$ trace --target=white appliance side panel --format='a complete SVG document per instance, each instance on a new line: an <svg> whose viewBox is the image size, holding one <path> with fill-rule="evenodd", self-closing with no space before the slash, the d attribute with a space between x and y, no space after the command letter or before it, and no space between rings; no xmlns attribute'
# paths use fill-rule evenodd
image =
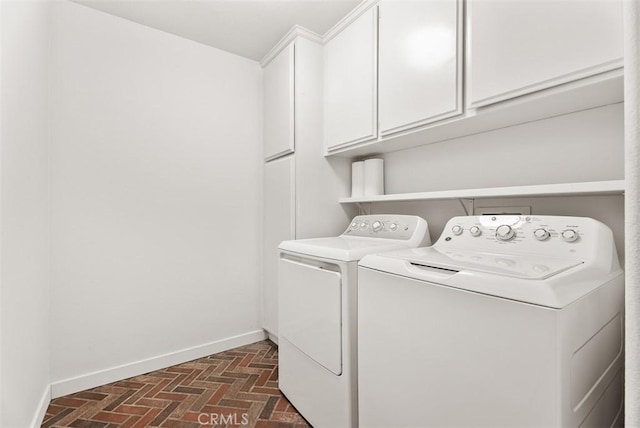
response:
<svg viewBox="0 0 640 428"><path fill-rule="evenodd" d="M377 127L377 78L376 74L377 48L377 8L373 7L357 19L325 45L325 139L328 148L367 140L376 137Z"/></svg>
<svg viewBox="0 0 640 428"><path fill-rule="evenodd" d="M593 427L598 426L615 426L615 420L622 412L622 381L618 378L623 370L624 354L624 278L620 275L567 307L562 313L562 321L559 330L563 344L562 365L568 368L561 373L564 389L563 426Z"/></svg>
<svg viewBox="0 0 640 428"><path fill-rule="evenodd" d="M484 105L538 90L621 66L623 52L622 0L578 0L544 1L532 0L510 1L481 0L467 2L468 30L470 94L468 98L471 107Z"/></svg>
<svg viewBox="0 0 640 428"><path fill-rule="evenodd" d="M264 169L264 253L263 261L264 265L263 290L263 327L273 335L278 336L278 263L279 253L278 246L282 241L295 239L295 183L294 179L295 167L294 157L290 156L266 163Z"/></svg>
<svg viewBox="0 0 640 428"><path fill-rule="evenodd" d="M560 421L558 379L557 313L553 310L468 292L360 268L358 295L358 366L359 418L361 427L410 427L421 426L454 427L525 427L558 426ZM402 391L391 395L389 391Z"/></svg>
<svg viewBox="0 0 640 428"><path fill-rule="evenodd" d="M602 396L584 421L580 424L579 428L596 428L607 427L624 428L624 416L622 407L624 392L623 370L621 368L616 374L614 378L607 387Z"/></svg>
<svg viewBox="0 0 640 428"><path fill-rule="evenodd" d="M342 373L342 280L340 272L328 270L313 265L281 258L279 267L280 283L280 333L282 338L287 340L308 356L338 376Z"/></svg>
<svg viewBox="0 0 640 428"><path fill-rule="evenodd" d="M399 1L385 0L380 3L379 38L379 104L380 125L382 134L400 130L411 125L415 126L452 116L460 112L460 98L462 87L461 75L459 67L462 31L458 32L458 22L461 26L462 3L457 0L433 1Z"/></svg>
<svg viewBox="0 0 640 428"><path fill-rule="evenodd" d="M264 157L268 159L294 152L294 62L295 46L293 42L265 67L263 76L264 82Z"/></svg>

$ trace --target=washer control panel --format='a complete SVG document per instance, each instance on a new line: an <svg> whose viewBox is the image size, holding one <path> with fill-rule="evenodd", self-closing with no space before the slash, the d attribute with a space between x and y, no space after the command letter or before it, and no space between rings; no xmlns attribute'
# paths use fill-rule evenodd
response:
<svg viewBox="0 0 640 428"><path fill-rule="evenodd" d="M417 233L422 233L420 223L425 221L418 216L404 215L361 215L354 218L343 235L348 236L355 236L381 238L401 240L409 240Z"/></svg>
<svg viewBox="0 0 640 428"><path fill-rule="evenodd" d="M603 241L612 239L610 229L605 225L595 220L584 217L497 215L454 217L447 224L435 246L450 247L459 247L483 251L518 251L551 255L553 253L578 255L581 253L591 251L592 247Z"/></svg>

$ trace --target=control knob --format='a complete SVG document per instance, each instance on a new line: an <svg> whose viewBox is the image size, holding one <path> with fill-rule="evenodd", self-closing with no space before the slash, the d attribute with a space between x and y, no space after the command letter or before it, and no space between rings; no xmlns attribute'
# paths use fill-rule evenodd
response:
<svg viewBox="0 0 640 428"><path fill-rule="evenodd" d="M481 235L482 233L481 229L477 226L472 226L469 230L471 235L474 237L477 237Z"/></svg>
<svg viewBox="0 0 640 428"><path fill-rule="evenodd" d="M533 234L536 239L540 241L544 241L548 239L550 235L549 231L543 228L539 228L539 229L534 230Z"/></svg>
<svg viewBox="0 0 640 428"><path fill-rule="evenodd" d="M372 228L374 232L376 232L380 231L383 227L383 223L379 221L376 221L372 224Z"/></svg>
<svg viewBox="0 0 640 428"><path fill-rule="evenodd" d="M567 229L563 231L562 231L561 235L563 240L567 242L573 242L577 240L579 236L577 232L575 230L571 229Z"/></svg>
<svg viewBox="0 0 640 428"><path fill-rule="evenodd" d="M358 223L354 221L354 222L351 223L351 228L353 229L357 229L358 227Z"/></svg>
<svg viewBox="0 0 640 428"><path fill-rule="evenodd" d="M505 241L509 241L513 239L516 235L516 234L512 227L508 225L500 225L496 230L496 237L498 240Z"/></svg>
<svg viewBox="0 0 640 428"><path fill-rule="evenodd" d="M391 231L396 231L398 228L398 224L396 223L392 223L389 228L390 228Z"/></svg>
<svg viewBox="0 0 640 428"><path fill-rule="evenodd" d="M461 235L463 232L463 228L461 226L457 225L456 225L452 227L452 231L454 235Z"/></svg>
<svg viewBox="0 0 640 428"><path fill-rule="evenodd" d="M363 229L367 229L368 227L368 222L363 222L360 224L360 228Z"/></svg>

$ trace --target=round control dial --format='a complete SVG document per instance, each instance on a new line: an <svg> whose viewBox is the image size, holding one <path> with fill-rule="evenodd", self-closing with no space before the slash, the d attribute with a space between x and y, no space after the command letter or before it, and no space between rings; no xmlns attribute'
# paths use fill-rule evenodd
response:
<svg viewBox="0 0 640 428"><path fill-rule="evenodd" d="M454 235L461 235L463 232L463 228L461 226L457 225L456 225L452 227L452 231Z"/></svg>
<svg viewBox="0 0 640 428"><path fill-rule="evenodd" d="M477 226L472 226L469 230L470 234L474 237L477 237L481 235L482 233L481 229Z"/></svg>
<svg viewBox="0 0 640 428"><path fill-rule="evenodd" d="M383 223L379 221L376 221L372 223L372 228L374 232L378 232L378 231L382 230L383 226Z"/></svg>
<svg viewBox="0 0 640 428"><path fill-rule="evenodd" d="M398 224L396 223L392 223L389 227L391 231L396 231L398 228Z"/></svg>
<svg viewBox="0 0 640 428"><path fill-rule="evenodd" d="M511 226L507 225L500 225L496 230L496 237L498 240L505 241L509 241L513 239L516 235L516 233Z"/></svg>
<svg viewBox="0 0 640 428"><path fill-rule="evenodd" d="M544 241L548 239L550 235L549 231L543 228L539 228L539 229L534 230L533 234L536 239L540 241Z"/></svg>
<svg viewBox="0 0 640 428"><path fill-rule="evenodd" d="M571 229L567 229L563 231L562 231L561 235L563 240L567 242L572 242L576 241L579 237L578 233L575 230Z"/></svg>
<svg viewBox="0 0 640 428"><path fill-rule="evenodd" d="M360 224L360 228L363 229L367 229L369 225L368 222L365 221Z"/></svg>
<svg viewBox="0 0 640 428"><path fill-rule="evenodd" d="M357 229L359 224L358 223L354 221L354 222L351 223L350 227L353 229Z"/></svg>

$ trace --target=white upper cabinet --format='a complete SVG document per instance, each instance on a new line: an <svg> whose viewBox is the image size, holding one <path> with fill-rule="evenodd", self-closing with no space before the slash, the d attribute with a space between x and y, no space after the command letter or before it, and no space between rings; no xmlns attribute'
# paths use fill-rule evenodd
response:
<svg viewBox="0 0 640 428"><path fill-rule="evenodd" d="M294 68L295 46L293 42L281 52L264 68L263 82L264 92L264 156L267 161L293 152L295 148L294 139Z"/></svg>
<svg viewBox="0 0 640 428"><path fill-rule="evenodd" d="M623 54L622 2L618 0L562 0L550 1L528 0L509 1L505 0L469 0L467 4L468 34L468 86L467 101L470 108L479 107L530 93L621 67Z"/></svg>
<svg viewBox="0 0 640 428"><path fill-rule="evenodd" d="M328 149L348 146L372 139L377 138L377 78L376 74L377 48L377 8L373 7L364 13L325 45L325 141Z"/></svg>
<svg viewBox="0 0 640 428"><path fill-rule="evenodd" d="M384 135L429 123L462 113L462 50L463 46L462 33L462 2L457 0L422 1L408 0L382 0L379 7L379 123L381 134Z"/></svg>

